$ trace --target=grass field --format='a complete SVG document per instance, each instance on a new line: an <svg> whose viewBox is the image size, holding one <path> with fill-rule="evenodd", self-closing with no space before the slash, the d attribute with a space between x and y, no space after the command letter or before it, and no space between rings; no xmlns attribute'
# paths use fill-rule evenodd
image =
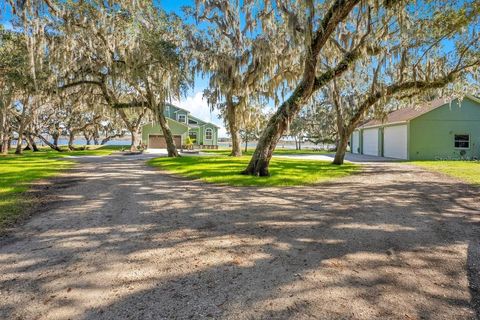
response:
<svg viewBox="0 0 480 320"><path fill-rule="evenodd" d="M72 166L75 163L65 158L69 156L81 156L90 155L101 156L110 154L116 150L120 150L123 146L103 146L86 150L66 152L59 152L48 149L43 149L38 152L25 151L23 155L18 155L10 154L6 156L0 156L0 229L13 220L22 212L22 208L26 205L30 205L31 199L24 197L24 192L27 191L31 183L37 180L51 177Z"/></svg>
<svg viewBox="0 0 480 320"><path fill-rule="evenodd" d="M274 151L274 155L293 155L316 154L330 154L335 153L331 151L331 152L324 150L302 149L304 150L286 149L277 149ZM211 150L205 149L207 150L200 150L203 152L215 154L228 156L230 154L231 150L232 149L223 149ZM252 155L255 149L251 148L250 147L246 153L244 149L242 149L242 154L245 155Z"/></svg>
<svg viewBox="0 0 480 320"><path fill-rule="evenodd" d="M475 185L480 185L480 161L413 161L412 163L419 166L423 167L429 170L440 172L445 174Z"/></svg>
<svg viewBox="0 0 480 320"><path fill-rule="evenodd" d="M242 175L240 173L248 164L250 157L246 156L235 158L224 156L193 156L191 157L169 158L166 157L156 158L149 161L150 165L175 173L188 178L199 179L206 182L238 186L289 186L308 185L322 182L351 175L359 170L359 166L352 164L346 164L342 166L333 165L329 162L312 160L282 159L272 159L270 166L270 177L257 177Z"/></svg>

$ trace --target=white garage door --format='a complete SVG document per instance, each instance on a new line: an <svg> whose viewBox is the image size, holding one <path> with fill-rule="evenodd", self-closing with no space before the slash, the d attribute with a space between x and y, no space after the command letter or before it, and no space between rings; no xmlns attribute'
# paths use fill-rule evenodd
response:
<svg viewBox="0 0 480 320"><path fill-rule="evenodd" d="M385 127L384 132L384 156L387 157L402 159L408 159L407 150L407 125L399 125L397 126Z"/></svg>
<svg viewBox="0 0 480 320"><path fill-rule="evenodd" d="M372 155L377 156L379 155L378 148L378 129L365 129L363 132L363 154L368 155Z"/></svg>
<svg viewBox="0 0 480 320"><path fill-rule="evenodd" d="M360 147L359 140L359 133L358 131L354 131L353 133L352 140L352 145L351 152L356 154L359 153L359 145Z"/></svg>

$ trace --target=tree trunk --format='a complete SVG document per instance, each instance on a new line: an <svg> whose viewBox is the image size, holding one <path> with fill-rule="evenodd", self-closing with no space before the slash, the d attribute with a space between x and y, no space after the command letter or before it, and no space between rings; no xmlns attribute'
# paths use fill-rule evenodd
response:
<svg viewBox="0 0 480 320"><path fill-rule="evenodd" d="M175 146L172 133L169 127L163 111L163 107L158 107L157 111L157 115L160 125L162 129L163 135L166 141L167 147L168 157L178 157L179 155L176 146Z"/></svg>
<svg viewBox="0 0 480 320"><path fill-rule="evenodd" d="M4 155L8 154L9 148L9 136L5 131L2 136L2 138L0 142L0 152L3 156Z"/></svg>
<svg viewBox="0 0 480 320"><path fill-rule="evenodd" d="M302 137L299 137L298 140L298 150L301 150L301 145L302 139L301 141Z"/></svg>
<svg viewBox="0 0 480 320"><path fill-rule="evenodd" d="M137 145L138 147L138 140L137 129L133 129L131 132L131 140L130 151L133 152L137 152L138 150Z"/></svg>
<svg viewBox="0 0 480 320"><path fill-rule="evenodd" d="M58 147L59 133L57 132L53 134L52 133L53 145L56 146L57 149ZM44 142L46 141L42 139Z"/></svg>
<svg viewBox="0 0 480 320"><path fill-rule="evenodd" d="M274 150L277 144L287 127L288 118L283 117L284 109L280 108L275 115L271 118L257 143L257 146L247 168L242 173L244 174L260 176L269 176L268 166Z"/></svg>
<svg viewBox="0 0 480 320"><path fill-rule="evenodd" d="M22 148L23 136L25 129L25 120L22 120L19 127L18 134L17 144L15 154L22 154Z"/></svg>
<svg viewBox="0 0 480 320"><path fill-rule="evenodd" d="M10 138L8 132L5 130L3 133L2 139L1 142L1 150L0 150L2 155L4 155L8 154L10 143Z"/></svg>
<svg viewBox="0 0 480 320"><path fill-rule="evenodd" d="M72 131L69 136L68 145L68 149L71 151L75 150L75 148L73 144L75 137L75 135Z"/></svg>
<svg viewBox="0 0 480 320"><path fill-rule="evenodd" d="M303 105L309 99L313 92L313 87L315 76L313 68L310 75L306 76L307 80L302 81L297 87L290 97L280 106L268 122L266 127L263 131L253 155L247 167L242 173L245 174L259 176L269 176L269 165L273 152L275 149L277 144L285 132L291 122L298 113Z"/></svg>
<svg viewBox="0 0 480 320"><path fill-rule="evenodd" d="M254 153L247 167L242 173L244 174L260 176L268 176L269 172L268 168L274 150L278 142L303 105L306 104L314 92L328 83L334 78L339 76L347 70L356 60L361 55L359 50L350 52L333 68L316 77L316 69L320 52L332 33L338 25L353 9L359 1L357 0L348 0L346 1L335 1L322 22L321 31L318 31L312 42L312 46L308 48L305 60L302 79L287 100L282 103L275 113L270 119L259 140Z"/></svg>
<svg viewBox="0 0 480 320"><path fill-rule="evenodd" d="M241 146L241 139L239 130L238 119L236 109L234 104L231 98L227 98L227 119L229 130L232 140L232 149L230 155L234 157L238 157L242 155Z"/></svg>
<svg viewBox="0 0 480 320"><path fill-rule="evenodd" d="M138 147L138 136L139 126L143 117L145 113L138 116L137 120L129 120L127 116L123 110L119 109L118 112L121 118L124 122L127 128L131 134L131 139L130 152L137 152L138 150L137 145ZM123 136L123 134L116 134L108 137L106 132L106 136L101 143L102 145L111 139L117 137ZM157 107L159 115L163 115L163 107ZM162 125L162 131L164 128ZM173 137L172 142L173 144ZM160 123L160 118L159 121ZM166 124L166 119L165 122ZM168 146L168 141L167 144ZM176 148L175 151L176 153ZM177 155L178 157L178 152Z"/></svg>
<svg viewBox="0 0 480 320"><path fill-rule="evenodd" d="M23 134L18 133L20 134L19 135L17 139L17 144L15 154L21 155L22 153L22 146L23 138ZM21 130L22 132L24 131L22 130Z"/></svg>
<svg viewBox="0 0 480 320"><path fill-rule="evenodd" d="M93 138L94 145L98 145L99 143L99 134L97 126L94 131Z"/></svg>
<svg viewBox="0 0 480 320"><path fill-rule="evenodd" d="M38 152L39 150L35 142L33 137L29 134L27 134L26 137L28 139L26 139L28 143L28 147L34 152Z"/></svg>
<svg viewBox="0 0 480 320"><path fill-rule="evenodd" d="M245 153L247 153L248 149L248 139L247 134L249 133L246 133L245 142Z"/></svg>
<svg viewBox="0 0 480 320"><path fill-rule="evenodd" d="M41 135L39 134L35 135L40 139L48 146L52 149L58 151L58 152L62 152L62 151L58 146L58 144L53 143L53 144L51 143L45 138ZM57 140L58 142L58 138L57 136ZM54 140L55 142L55 139Z"/></svg>
<svg viewBox="0 0 480 320"><path fill-rule="evenodd" d="M348 143L348 138L351 134L350 130L353 131L353 129L349 129L356 127L351 124L346 126L344 121L343 110L341 102L339 99L339 93L337 90L336 83L334 80L334 87L333 85L334 90L333 99L336 116L336 123L338 135L338 139L337 140L335 157L333 163L333 164L338 165L343 165L344 161L346 150Z"/></svg>
<svg viewBox="0 0 480 320"><path fill-rule="evenodd" d="M348 146L348 141L350 134L347 132L348 131L344 129L339 131L339 140L337 146L337 148L334 159L333 164L340 165L344 164L345 153L346 155L346 150Z"/></svg>
<svg viewBox="0 0 480 320"><path fill-rule="evenodd" d="M1 154L6 155L8 152L8 142L9 136L7 122L7 115L6 110L2 110L0 113L2 121L1 122L1 133L0 131L1 136L0 143L0 150Z"/></svg>
<svg viewBox="0 0 480 320"><path fill-rule="evenodd" d="M1 150L1 154L3 155L7 155L8 154L9 146L9 141L8 137L4 136L2 140Z"/></svg>

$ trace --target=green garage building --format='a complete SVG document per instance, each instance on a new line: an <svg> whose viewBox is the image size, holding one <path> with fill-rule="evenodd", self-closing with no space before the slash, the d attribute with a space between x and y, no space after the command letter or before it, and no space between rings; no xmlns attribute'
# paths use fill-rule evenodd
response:
<svg viewBox="0 0 480 320"><path fill-rule="evenodd" d="M480 99L472 96L467 96L460 101L457 99L449 101L444 99L438 99L420 107L400 109L390 113L385 121L371 120L355 130L351 138L350 144L352 153L386 157L409 160L429 160L480 159Z"/></svg>

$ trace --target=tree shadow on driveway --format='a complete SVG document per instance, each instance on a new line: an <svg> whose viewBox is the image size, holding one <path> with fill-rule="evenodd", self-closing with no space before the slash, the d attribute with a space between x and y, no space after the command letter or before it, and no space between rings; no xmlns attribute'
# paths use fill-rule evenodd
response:
<svg viewBox="0 0 480 320"><path fill-rule="evenodd" d="M397 164L369 167L361 174L342 180L310 187L292 188L231 188L178 179L144 166L142 162L108 157L83 163L68 177L83 181L61 191L56 202L18 230L14 240L6 241L0 249L0 288L3 299L0 303L0 318L165 319L213 318L226 319L474 319L478 303L478 252L480 211L477 205L479 190L431 173Z"/></svg>

